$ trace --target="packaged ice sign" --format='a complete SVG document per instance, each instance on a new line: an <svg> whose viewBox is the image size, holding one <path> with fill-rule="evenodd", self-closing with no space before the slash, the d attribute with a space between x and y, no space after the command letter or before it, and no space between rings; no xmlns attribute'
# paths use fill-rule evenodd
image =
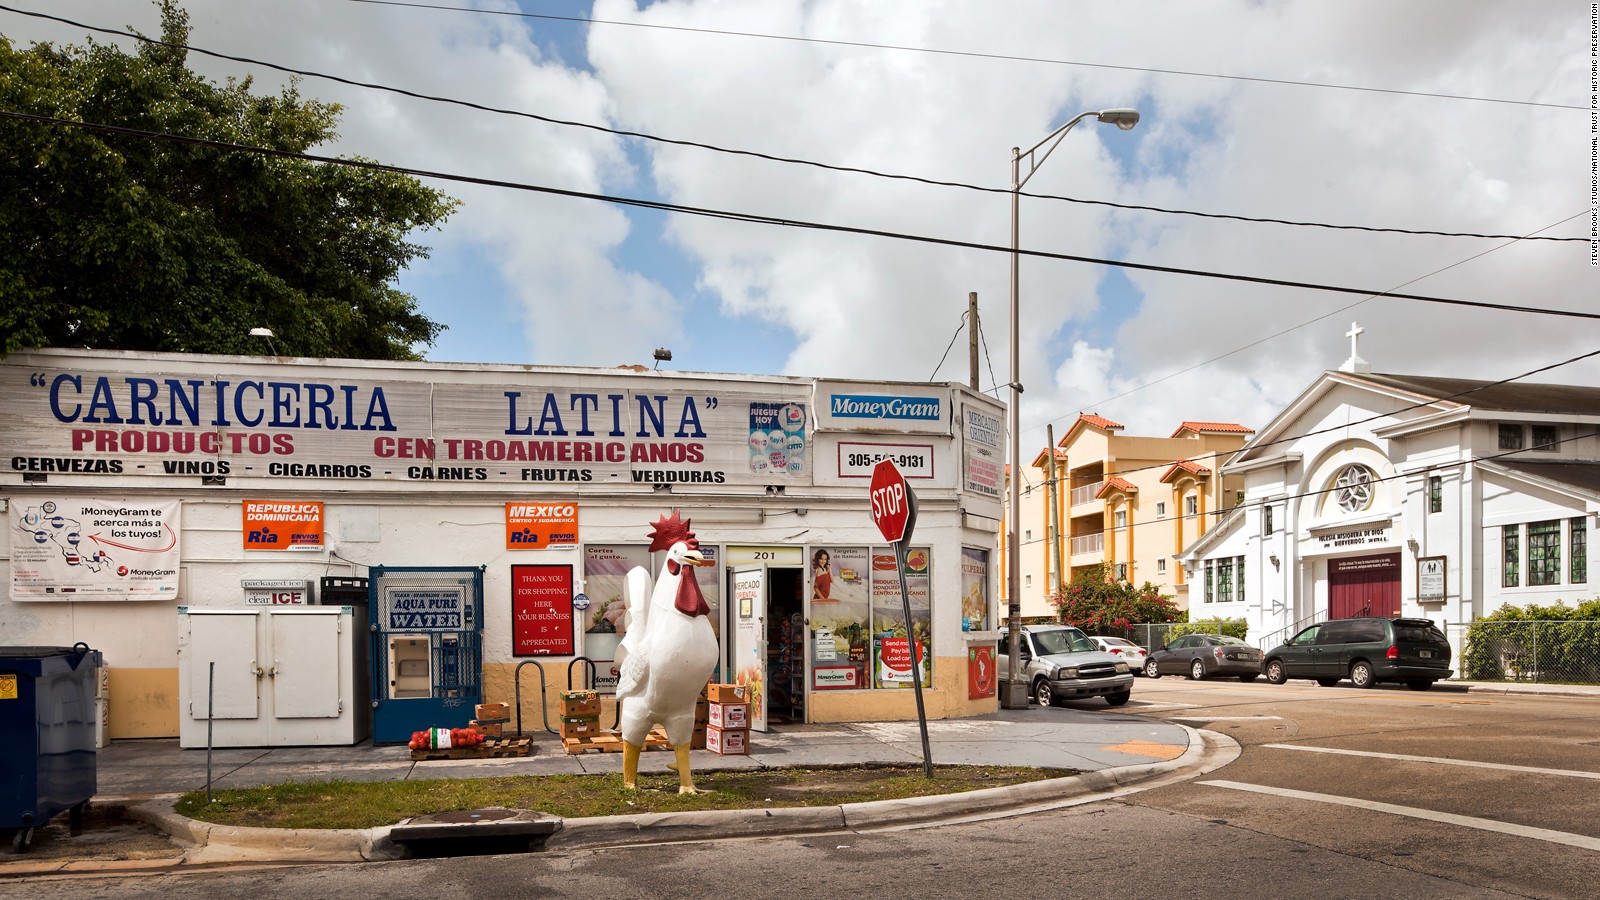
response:
<svg viewBox="0 0 1600 900"><path fill-rule="evenodd" d="M245 605L277 607L310 605L313 601L312 582L308 580L276 579L272 580L243 580L241 583L245 591Z"/></svg>

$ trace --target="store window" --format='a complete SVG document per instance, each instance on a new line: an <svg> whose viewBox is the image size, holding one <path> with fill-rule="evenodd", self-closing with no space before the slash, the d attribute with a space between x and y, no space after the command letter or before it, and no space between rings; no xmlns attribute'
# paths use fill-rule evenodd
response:
<svg viewBox="0 0 1600 900"><path fill-rule="evenodd" d="M1442 478L1439 476L1430 476L1428 480L1429 508L1429 513L1438 513L1442 512Z"/></svg>
<svg viewBox="0 0 1600 900"><path fill-rule="evenodd" d="M1502 587L1520 587L1520 526L1514 525L1508 525L1502 527Z"/></svg>
<svg viewBox="0 0 1600 900"><path fill-rule="evenodd" d="M1528 545L1527 555L1528 585L1533 586L1546 586L1561 584L1561 523L1558 519L1528 523L1527 530Z"/></svg>
<svg viewBox="0 0 1600 900"><path fill-rule="evenodd" d="M962 622L964 631L987 631L990 627L989 566L989 551L963 547L962 552Z"/></svg>
<svg viewBox="0 0 1600 900"><path fill-rule="evenodd" d="M1271 506L1263 506L1263 532L1264 536L1271 536L1275 534L1274 519L1274 508Z"/></svg>
<svg viewBox="0 0 1600 900"><path fill-rule="evenodd" d="M855 683L867 689L912 689L911 658L894 549L890 547L828 547L811 549L812 586L811 627L814 638L820 633L832 633L834 659L825 661L817 649L813 649L813 666L852 665L858 669ZM931 555L928 547L913 547L907 552L906 587L912 618L909 629L919 644L923 685L930 688L932 660L930 589ZM982 558L983 582L987 591L987 557Z"/></svg>
<svg viewBox="0 0 1600 900"><path fill-rule="evenodd" d="M1214 573L1215 561L1211 560L1205 560L1204 579L1203 602L1210 603L1214 601L1215 594L1214 589Z"/></svg>
<svg viewBox="0 0 1600 900"><path fill-rule="evenodd" d="M1583 517L1573 517L1569 523L1570 534L1569 538L1570 584L1585 584L1587 580L1587 519Z"/></svg>

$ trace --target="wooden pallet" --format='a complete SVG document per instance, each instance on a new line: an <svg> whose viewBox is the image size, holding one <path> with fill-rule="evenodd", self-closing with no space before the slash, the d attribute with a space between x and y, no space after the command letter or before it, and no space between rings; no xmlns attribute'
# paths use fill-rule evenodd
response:
<svg viewBox="0 0 1600 900"><path fill-rule="evenodd" d="M469 747L456 747L445 749L416 749L411 751L411 759L415 761L502 758L527 756L532 754L532 741L528 738L504 738L502 739L488 739L479 744Z"/></svg>
<svg viewBox="0 0 1600 900"><path fill-rule="evenodd" d="M621 752L625 745L618 732L604 731L595 734L561 739L567 754L574 755L586 752ZM662 728L656 726L648 734L642 749L670 749L670 744L666 734Z"/></svg>

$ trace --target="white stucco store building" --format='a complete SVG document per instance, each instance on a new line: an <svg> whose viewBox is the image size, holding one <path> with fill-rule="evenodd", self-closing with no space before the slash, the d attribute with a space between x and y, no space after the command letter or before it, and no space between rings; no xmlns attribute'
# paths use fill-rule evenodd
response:
<svg viewBox="0 0 1600 900"><path fill-rule="evenodd" d="M1222 468L1245 479L1244 502L1180 558L1192 582L1191 617L1246 618L1250 642L1266 650L1317 620L1363 615L1424 617L1443 625L1469 622L1504 605L1577 603L1596 597L1594 536L1600 503L1600 387L1375 374L1355 357L1342 370L1324 373Z"/></svg>
<svg viewBox="0 0 1600 900"><path fill-rule="evenodd" d="M722 680L760 680L770 721L835 721L915 717L897 572L869 512L867 486L875 461L892 456L921 501L907 568L914 628L932 668L924 677L929 717L959 717L996 709L992 672L968 663L993 657L996 539L1003 486L1003 406L963 386L651 371L39 350L0 359L0 502L5 513L0 645L53 646L83 642L104 653L110 738L173 736L194 717L202 658L246 698L263 717L292 684L317 692L258 654L202 652L199 625L209 611L258 618L275 606L321 605L325 577L351 587L372 576L352 618L360 633L335 651L372 692L339 698L337 707L396 699L405 687L465 723L475 700L512 700L519 663L538 661L555 691L566 687L571 660L590 657L602 689L615 639L613 602L628 567L651 564L649 524L678 509L719 567L700 580L723 639ZM539 727L539 685L530 668L521 679L527 725ZM322 690L342 692L326 669ZM327 595L346 604L361 591Z"/></svg>

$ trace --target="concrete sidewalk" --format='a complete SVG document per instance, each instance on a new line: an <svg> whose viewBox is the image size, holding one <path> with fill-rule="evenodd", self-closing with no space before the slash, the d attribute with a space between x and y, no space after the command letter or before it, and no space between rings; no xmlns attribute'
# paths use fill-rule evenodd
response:
<svg viewBox="0 0 1600 900"><path fill-rule="evenodd" d="M846 806L607 817L564 821L546 845L553 849L866 828L1007 814L1016 810L1084 802L1195 777L1233 761L1240 749L1228 738L1163 720L1090 706L1003 711L986 716L929 722L929 741L934 764L1016 765L1078 770L1079 776L961 794ZM206 788L207 751L179 748L174 740L116 741L97 755L98 788L92 806L115 807L167 836L161 847L123 854L90 836L61 837L52 854L19 855L0 847L0 879L53 873L134 871L241 862L348 862L402 857L404 850L389 840L390 826L349 832L219 827L177 816L172 805L178 794ZM533 756L506 759L413 761L404 746L373 746L216 749L210 755L212 785L218 789L337 779L356 781L620 773L620 753L565 754L556 736L535 731ZM918 764L922 758L916 722L784 726L752 737L750 756L719 756L695 750L691 761L696 772L877 763ZM1600 686L1451 682L1435 684L1434 692L1600 697ZM662 775L673 754L653 750L641 755L641 774Z"/></svg>
<svg viewBox="0 0 1600 900"><path fill-rule="evenodd" d="M1164 721L1101 710L1060 708L1005 711L983 717L929 722L929 744L934 764L1014 765L1077 770L1077 776L961 794L827 807L624 816L563 821L545 845L551 849L855 829L998 814L1013 808L1067 803L1201 774L1236 758L1239 749L1230 740ZM350 832L218 827L179 816L171 809L177 794L206 787L207 750L179 749L175 741L117 741L97 754L98 789L93 805L123 805L128 816L169 834L182 854L155 860L77 860L68 855L73 838L62 837L58 854L48 860L0 851L0 878L34 874L161 868L242 862L349 862L403 857L404 849L388 839L391 826ZM336 779L355 781L620 773L621 753L566 754L555 736L538 732L532 756L505 759L412 761L405 746L376 746L216 749L210 753L214 789ZM920 764L920 736L916 722L786 726L752 737L749 756L720 756L694 750L692 764L696 772L728 770L885 763ZM641 774L666 774L671 752L651 751L641 755Z"/></svg>

